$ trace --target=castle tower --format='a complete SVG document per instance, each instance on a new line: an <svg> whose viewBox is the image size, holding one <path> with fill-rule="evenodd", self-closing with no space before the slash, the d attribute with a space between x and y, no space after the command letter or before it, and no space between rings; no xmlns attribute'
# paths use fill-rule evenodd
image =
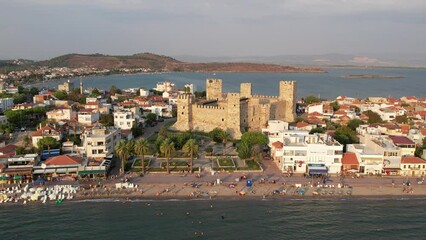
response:
<svg viewBox="0 0 426 240"><path fill-rule="evenodd" d="M222 80L220 79L207 79L206 82L206 99L209 100L217 100L222 98Z"/></svg>
<svg viewBox="0 0 426 240"><path fill-rule="evenodd" d="M184 94L178 96L177 105L177 121L173 126L176 130L183 131L187 131L192 130L193 126L192 121L193 116L192 115L192 107L193 99L191 94Z"/></svg>
<svg viewBox="0 0 426 240"><path fill-rule="evenodd" d="M227 131L231 134L232 138L236 139L240 139L242 134L241 132L240 121L240 94L238 93L228 93L227 96L227 116L226 121Z"/></svg>
<svg viewBox="0 0 426 240"><path fill-rule="evenodd" d="M291 122L293 122L295 118L296 99L296 82L294 81L280 81L279 92L279 98L284 101L285 110L285 114L284 121Z"/></svg>
<svg viewBox="0 0 426 240"><path fill-rule="evenodd" d="M247 98L251 97L252 93L252 84L250 83L241 83L240 86L240 91L241 97L246 98Z"/></svg>

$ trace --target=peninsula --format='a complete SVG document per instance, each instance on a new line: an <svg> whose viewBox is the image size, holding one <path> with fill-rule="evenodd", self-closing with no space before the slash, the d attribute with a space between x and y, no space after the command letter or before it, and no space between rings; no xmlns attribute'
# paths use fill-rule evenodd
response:
<svg viewBox="0 0 426 240"><path fill-rule="evenodd" d="M394 79L405 78L402 76L396 76L378 75L352 75L353 74L349 75L343 76L340 78L357 79Z"/></svg>

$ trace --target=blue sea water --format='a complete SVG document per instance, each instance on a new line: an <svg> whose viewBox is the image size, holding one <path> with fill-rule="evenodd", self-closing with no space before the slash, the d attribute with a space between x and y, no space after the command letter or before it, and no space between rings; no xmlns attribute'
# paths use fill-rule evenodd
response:
<svg viewBox="0 0 426 240"><path fill-rule="evenodd" d="M191 72L146 74L123 75L91 76L82 78L84 86L89 88L94 87L107 90L114 84L119 88L137 88L141 87L150 88L154 88L157 82L168 80L176 83L178 87L182 88L185 83L196 83L198 90L205 90L205 78L218 78L223 79L223 92L234 92L239 91L239 85L243 82L251 82L253 85L253 92L257 94L266 95L278 95L278 82L281 80L296 80L298 85L297 92L298 97L302 97L310 95L319 96L323 98L334 98L341 95L363 98L371 96L400 97L408 95L414 95L420 97L426 97L426 69L405 69L401 68L389 69L373 69L332 68L326 69L327 73L221 73L195 73ZM369 75L402 76L405 78L385 79L349 79L341 77L352 74ZM41 86L55 87L65 79L36 85ZM79 82L79 78L74 78L70 80L78 86Z"/></svg>
<svg viewBox="0 0 426 240"><path fill-rule="evenodd" d="M286 199L265 201L259 200L169 201L150 201L150 207L143 201L128 202L114 201L63 202L63 204L0 206L0 239L131 239L280 239L425 239L426 205L425 199Z"/></svg>

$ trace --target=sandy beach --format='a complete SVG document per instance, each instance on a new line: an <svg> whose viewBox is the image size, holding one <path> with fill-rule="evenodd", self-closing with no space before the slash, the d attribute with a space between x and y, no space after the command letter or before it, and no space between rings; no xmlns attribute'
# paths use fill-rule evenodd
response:
<svg viewBox="0 0 426 240"><path fill-rule="evenodd" d="M254 199L274 198L275 199L298 198L343 198L354 197L358 198L367 197L374 198L379 197L383 198L404 197L413 197L426 196L426 186L420 185L416 185L408 187L400 186L367 186L359 185L342 188L337 188L336 186L318 187L305 186L297 187L293 185L270 184L268 183L255 185L251 187L246 187L242 182L234 187L224 184L209 186L205 184L144 184L132 189L116 189L111 186L105 186L100 188L84 189L77 193L75 200L112 198L115 199L236 199L236 200L245 198Z"/></svg>

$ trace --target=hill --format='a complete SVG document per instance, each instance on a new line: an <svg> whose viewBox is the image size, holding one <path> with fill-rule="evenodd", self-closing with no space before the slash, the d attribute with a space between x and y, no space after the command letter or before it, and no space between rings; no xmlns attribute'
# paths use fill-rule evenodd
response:
<svg viewBox="0 0 426 240"><path fill-rule="evenodd" d="M101 69L139 68L148 68L154 71L177 71L200 72L325 72L321 69L312 67L293 67L274 64L264 64L244 62L221 63L217 62L209 63L197 63L183 62L167 56L153 54L151 53L139 53L134 55L124 56L117 56L98 54L68 54L53 58L49 60L29 63L25 66L29 68L34 66L39 67L45 66L50 67L67 67L74 68L85 67Z"/></svg>

